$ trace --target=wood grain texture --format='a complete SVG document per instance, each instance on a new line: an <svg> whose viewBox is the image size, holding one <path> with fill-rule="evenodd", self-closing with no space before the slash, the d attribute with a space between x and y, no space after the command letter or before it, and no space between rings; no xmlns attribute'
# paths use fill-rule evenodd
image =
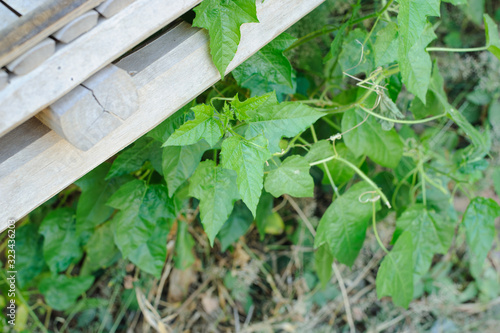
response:
<svg viewBox="0 0 500 333"><path fill-rule="evenodd" d="M89 149L119 126L138 109L138 97L135 85L130 76L123 70L113 65L109 65L97 73L47 108L37 114L37 118L48 127L57 133L78 149L85 151Z"/></svg>
<svg viewBox="0 0 500 333"><path fill-rule="evenodd" d="M63 43L69 43L91 29L97 25L99 15L96 11L92 10L80 16L67 24L62 28L53 34L52 36L59 41Z"/></svg>
<svg viewBox="0 0 500 333"><path fill-rule="evenodd" d="M55 50L55 42L53 39L47 38L20 56L12 62L6 65L7 69L17 75L24 75L29 73L54 54Z"/></svg>
<svg viewBox="0 0 500 333"><path fill-rule="evenodd" d="M157 0L137 0L114 16L100 23L94 28L76 40L60 49L49 59L32 72L11 82L8 87L0 91L0 137L48 106L60 98L96 72L175 19L200 2L202 0L177 0L173 1Z"/></svg>
<svg viewBox="0 0 500 333"><path fill-rule="evenodd" d="M126 7L136 0L106 0L106 1L99 5L96 9L100 14L107 18L109 18L113 16Z"/></svg>
<svg viewBox="0 0 500 333"><path fill-rule="evenodd" d="M22 151L10 157L0 164L0 170L6 163L12 171L0 178L0 230L5 229L8 218L19 219L82 176L156 126L165 119L219 80L220 76L210 57L207 34L203 31L194 31L186 27L183 33L177 28L175 38L184 40L179 45L157 59L132 77L138 88L140 108L116 130L85 153L77 149L51 131L41 136L29 146L23 149L34 155L29 157ZM242 38L237 54L229 66L228 73L299 19L325 0L282 0L258 2L258 16L261 23L242 25ZM2 154L3 138L0 138L0 161ZM16 129L6 137L19 135Z"/></svg>
<svg viewBox="0 0 500 333"><path fill-rule="evenodd" d="M34 10L41 5L51 0L3 0L4 2L16 11L22 15L25 15Z"/></svg>
<svg viewBox="0 0 500 333"><path fill-rule="evenodd" d="M4 66L14 60L19 56L61 28L67 23L103 2L105 0L59 0L57 1L37 1L40 5L36 9L27 13L8 26L0 29L0 67Z"/></svg>

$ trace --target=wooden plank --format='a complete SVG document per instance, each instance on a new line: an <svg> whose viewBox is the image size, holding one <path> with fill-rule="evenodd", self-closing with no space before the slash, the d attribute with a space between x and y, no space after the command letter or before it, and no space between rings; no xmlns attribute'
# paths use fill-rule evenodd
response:
<svg viewBox="0 0 500 333"><path fill-rule="evenodd" d="M16 21L19 17L9 9L2 3L0 3L0 31L5 28L12 24Z"/></svg>
<svg viewBox="0 0 500 333"><path fill-rule="evenodd" d="M96 8L97 11L102 15L107 18L109 18L113 16L126 7L136 0L106 0L106 1L97 7Z"/></svg>
<svg viewBox="0 0 500 333"><path fill-rule="evenodd" d="M0 28L0 56L0 68L13 61L19 56L61 28L67 23L103 2L105 0L59 0L57 1L39 1L36 3L42 3L34 10L29 12L4 28Z"/></svg>
<svg viewBox="0 0 500 333"><path fill-rule="evenodd" d="M62 28L52 35L54 38L63 43L68 43L72 41L88 31L97 25L99 13L94 10L92 10L75 19L67 24Z"/></svg>
<svg viewBox="0 0 500 333"><path fill-rule="evenodd" d="M134 112L138 109L138 98L135 86L131 78L124 70L113 65L109 65L78 86L49 107L37 114L37 118L77 148L84 151L88 150L103 138L117 128Z"/></svg>
<svg viewBox="0 0 500 333"><path fill-rule="evenodd" d="M11 63L7 64L6 68L10 71L17 75L24 75L32 71L51 56L55 53L55 42L53 39L47 38L20 56Z"/></svg>
<svg viewBox="0 0 500 333"><path fill-rule="evenodd" d="M218 81L220 76L209 55L208 38L204 31L191 32L189 28L184 28L185 32L177 29L175 38L184 40L181 44L160 57L132 77L138 87L139 99L141 103L139 110L126 120L123 125L86 152L76 149L52 131L42 135L23 150L31 154L28 158L22 151L7 158L0 165L0 171L6 164L11 172L0 177L0 230L5 230L9 217L18 220L42 203L54 195L153 128L178 109ZM229 66L228 72L245 60L299 19L325 0L282 0L258 2L258 16L261 24L243 24L241 44L234 59ZM7 137L20 136L19 128L10 133ZM0 161L3 154L4 137L0 141Z"/></svg>
<svg viewBox="0 0 500 333"><path fill-rule="evenodd" d="M56 52L53 56L32 72L11 82L7 87L0 92L0 136L22 123L60 98L96 72L175 19L200 2L202 0L178 0L174 1L156 0L137 0L111 18L99 23L96 27Z"/></svg>

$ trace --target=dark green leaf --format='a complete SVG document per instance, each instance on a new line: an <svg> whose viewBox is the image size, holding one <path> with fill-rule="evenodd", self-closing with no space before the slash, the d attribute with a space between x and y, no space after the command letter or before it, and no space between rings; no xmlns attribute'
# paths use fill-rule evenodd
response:
<svg viewBox="0 0 500 333"><path fill-rule="evenodd" d="M391 296L394 304L402 307L407 308L413 297L414 288L413 283L413 242L411 232L407 231L402 234L391 251L386 255L381 264L376 277L376 289L378 298L386 296Z"/></svg>
<svg viewBox="0 0 500 333"><path fill-rule="evenodd" d="M357 156L366 155L371 158L374 162L386 167L394 168L398 165L403 153L403 144L397 132L393 129L389 131L383 131L380 124L371 116L361 125L355 128L359 124L366 118L366 114L361 110L356 108L345 113L342 119L342 131L344 132L353 129L344 135L344 141L347 147Z"/></svg>
<svg viewBox="0 0 500 333"><path fill-rule="evenodd" d="M40 292L44 295L47 305L58 311L66 310L76 303L76 299L83 293L89 289L92 285L94 280L94 276L82 276L71 278L64 275L58 275L56 276L48 277L40 281L39 288Z"/></svg>
<svg viewBox="0 0 500 333"><path fill-rule="evenodd" d="M195 258L193 254L193 250L195 242L188 230L188 224L182 221L178 221L177 235L176 239L175 248L175 255L174 259L176 268L182 270L189 268L195 261Z"/></svg>
<svg viewBox="0 0 500 333"><path fill-rule="evenodd" d="M250 211L243 202L239 201L234 205L234 208L231 214L220 230L218 237L221 243L221 250L226 251L228 247L246 233L253 221L253 217ZM257 207L257 217L259 211Z"/></svg>
<svg viewBox="0 0 500 333"><path fill-rule="evenodd" d="M464 214L462 222L464 226L466 235L466 240L469 247L472 258L472 260L478 263L479 269L481 269L485 259L492 246L495 235L495 220L500 214L500 206L492 199L488 199L480 197L475 197L469 204ZM474 276L478 276L480 272L473 269L472 272Z"/></svg>
<svg viewBox="0 0 500 333"><path fill-rule="evenodd" d="M273 211L274 203L274 197L267 192L263 191L259 200L256 212L255 218L257 229L260 235L260 239L263 240L266 234L266 225L267 217L271 215Z"/></svg>
<svg viewBox="0 0 500 333"><path fill-rule="evenodd" d="M15 266L17 270L17 274L16 278L20 288L24 288L27 284L43 270L45 263L43 256L43 237L38 232L38 226L30 223L31 224L26 224L16 229L15 240L16 259ZM5 250L9 250L8 246Z"/></svg>
<svg viewBox="0 0 500 333"><path fill-rule="evenodd" d="M365 182L360 182L354 185L331 204L324 214L319 223L314 244L315 249L326 243L335 259L344 264L352 266L364 242L369 219L372 215L372 202L364 203L360 202L360 197L368 195L367 192L374 190L371 186ZM380 203L377 202L377 210L380 209Z"/></svg>
<svg viewBox="0 0 500 333"><path fill-rule="evenodd" d="M267 141L261 134L250 140L243 139L238 136L233 136L227 139L223 142L221 151L222 161L221 165L225 168L236 172L238 189L242 199L255 217L256 209L263 186L264 164L271 156L267 148Z"/></svg>
<svg viewBox="0 0 500 333"><path fill-rule="evenodd" d="M139 180L134 180L121 186L109 200L108 205L120 210L113 219L114 229L114 239L123 256L129 259L144 271L159 277L163 267L166 256L166 240L172 219L175 218L175 210L173 201L168 197L167 188L162 185L149 185Z"/></svg>
<svg viewBox="0 0 500 333"><path fill-rule="evenodd" d="M208 29L210 37L210 49L213 60L222 77L224 77L227 67L233 58L237 50L240 39L240 26L245 23L259 22L257 18L255 0L204 0L199 6L194 9L196 16L193 22L193 26Z"/></svg>
<svg viewBox="0 0 500 333"><path fill-rule="evenodd" d="M314 193L314 181L309 172L310 166L307 160L303 157L296 155L287 157L279 167L271 171L267 176L264 184L266 191L272 194L273 196L278 197L284 194L288 194L294 197L313 197Z"/></svg>
<svg viewBox="0 0 500 333"><path fill-rule="evenodd" d="M233 171L216 166L214 161L208 160L201 163L191 178L190 185L190 194L200 200L200 209L201 221L212 246L215 238L215 237L232 212L235 201L239 199L238 189L236 185L237 174Z"/></svg>
<svg viewBox="0 0 500 333"><path fill-rule="evenodd" d="M45 260L53 273L57 273L63 271L75 260L80 258L82 254L80 239L76 234L76 224L74 211L68 208L62 208L51 212L47 215L40 226L40 232L44 237L43 252Z"/></svg>
<svg viewBox="0 0 500 333"><path fill-rule="evenodd" d="M374 63L372 46L369 40L363 45L367 37L367 32L358 28L350 31L346 38L345 38L339 58L339 62L344 72L348 72L351 75L359 73L369 73L373 71L374 67Z"/></svg>
<svg viewBox="0 0 500 333"><path fill-rule="evenodd" d="M350 25L350 21L346 21L338 30L336 35L330 46L330 48L329 52L325 58L325 62L331 59L335 59L340 53L341 52L346 28Z"/></svg>
<svg viewBox="0 0 500 333"><path fill-rule="evenodd" d="M106 223L96 228L92 235L85 246L86 254L85 260L84 260L80 275L89 275L98 270L99 269L103 269L108 267L116 261L120 256L119 251L114 242L113 232L111 223Z"/></svg>
<svg viewBox="0 0 500 333"><path fill-rule="evenodd" d="M329 249L327 244L323 244L323 245L319 247L315 253L315 262L316 272L320 280L321 284L323 288L327 285L331 278L332 274L332 266L334 258Z"/></svg>

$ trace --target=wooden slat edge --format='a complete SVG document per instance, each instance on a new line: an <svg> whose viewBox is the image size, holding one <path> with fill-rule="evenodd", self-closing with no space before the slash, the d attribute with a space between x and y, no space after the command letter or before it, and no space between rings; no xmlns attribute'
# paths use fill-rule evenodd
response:
<svg viewBox="0 0 500 333"><path fill-rule="evenodd" d="M202 0L178 0L174 1L156 0L137 0L114 16L101 22L93 29L59 50L51 57L34 70L26 75L13 79L7 87L0 91L0 137L57 100L86 79L148 37L168 24L200 2Z"/></svg>
<svg viewBox="0 0 500 333"><path fill-rule="evenodd" d="M105 0L63 0L61 1L52 1L44 2L36 10L21 17L15 22L0 31L0 61L0 68L9 63L47 37L61 28L67 23L103 2Z"/></svg>
<svg viewBox="0 0 500 333"><path fill-rule="evenodd" d="M205 32L200 31L189 36L186 41L134 76L134 80L141 83L138 90L140 105L140 109L125 121L123 125L86 152L81 152L59 137L52 131L44 135L33 143L39 150L41 145L46 145L46 150L37 153L33 158L0 179L0 230L5 230L9 217L18 220L54 195L156 126L173 113L219 80L220 76L209 55L208 40ZM258 10L259 24L247 24L242 27L242 40L235 58L228 68L229 72L325 0L293 0L267 1L261 4L259 0ZM12 163L11 159L27 158L20 152L3 163Z"/></svg>

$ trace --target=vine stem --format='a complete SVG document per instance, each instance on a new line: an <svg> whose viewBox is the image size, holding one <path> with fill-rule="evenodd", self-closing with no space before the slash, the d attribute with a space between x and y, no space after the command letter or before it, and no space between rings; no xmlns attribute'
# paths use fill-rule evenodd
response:
<svg viewBox="0 0 500 333"><path fill-rule="evenodd" d="M484 47L466 48L454 48L434 47L430 47L426 48L426 51L431 52L473 52L486 51L488 48L488 46L482 46Z"/></svg>
<svg viewBox="0 0 500 333"><path fill-rule="evenodd" d="M425 207L427 205L426 198L426 180L424 167L422 162L420 163L419 164L419 172L421 175L421 179L422 193L423 203Z"/></svg>
<svg viewBox="0 0 500 333"><path fill-rule="evenodd" d="M368 183L383 200L385 205L389 208L391 208L391 205L388 199L385 195L380 189L367 175L363 173L360 169L350 162L338 156L335 155L328 158L318 161L310 163L310 166L312 166L328 162L335 159L345 164L352 169L364 180Z"/></svg>
<svg viewBox="0 0 500 333"><path fill-rule="evenodd" d="M378 114L369 109L366 108L362 106L360 106L361 109L367 113L377 118L394 123L407 124L417 124L424 123L437 119L441 118L446 116L448 114L446 112L440 115L434 116L429 118L417 120L399 120L386 117Z"/></svg>
<svg viewBox="0 0 500 333"><path fill-rule="evenodd" d="M389 252L386 247L385 247L378 234L378 232L376 226L376 203L374 200L372 203L372 223L374 234L379 245L384 251L387 254L389 254Z"/></svg>

